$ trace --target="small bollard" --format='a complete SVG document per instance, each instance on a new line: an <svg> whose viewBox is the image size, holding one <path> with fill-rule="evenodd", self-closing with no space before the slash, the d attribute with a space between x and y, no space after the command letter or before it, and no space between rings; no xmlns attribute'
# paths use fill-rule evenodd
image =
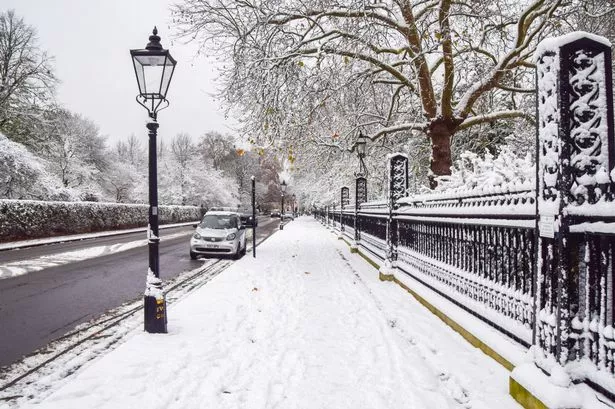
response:
<svg viewBox="0 0 615 409"><path fill-rule="evenodd" d="M167 325L166 302L165 298L158 298L149 295L144 297L144 310L145 315L144 328L147 333L167 333Z"/></svg>

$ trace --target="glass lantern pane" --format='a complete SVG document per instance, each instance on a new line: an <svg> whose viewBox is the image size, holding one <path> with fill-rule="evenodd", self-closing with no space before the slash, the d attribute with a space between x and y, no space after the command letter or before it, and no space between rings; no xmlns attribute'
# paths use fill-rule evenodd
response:
<svg viewBox="0 0 615 409"><path fill-rule="evenodd" d="M166 97L175 66L170 60L171 59L166 59L164 69L162 75L160 92L163 97Z"/></svg>
<svg viewBox="0 0 615 409"><path fill-rule="evenodd" d="M164 65L166 60L166 56L164 55L140 55L135 57L136 60L141 64L145 66L162 66Z"/></svg>
<svg viewBox="0 0 615 409"><path fill-rule="evenodd" d="M148 94L149 97L160 98L160 87L162 72L162 66L144 66L143 68L145 81L144 79L144 93Z"/></svg>
<svg viewBox="0 0 615 409"><path fill-rule="evenodd" d="M138 61L135 59L133 59L134 66L138 84L140 94L145 93L145 78L143 69L143 65Z"/></svg>
<svg viewBox="0 0 615 409"><path fill-rule="evenodd" d="M162 98L160 86L162 78L162 72L165 65L166 57L165 55L139 55L135 57L135 66L141 66L142 78L139 78L139 70L137 70L137 79L142 86L140 85L142 95L145 94L150 98Z"/></svg>

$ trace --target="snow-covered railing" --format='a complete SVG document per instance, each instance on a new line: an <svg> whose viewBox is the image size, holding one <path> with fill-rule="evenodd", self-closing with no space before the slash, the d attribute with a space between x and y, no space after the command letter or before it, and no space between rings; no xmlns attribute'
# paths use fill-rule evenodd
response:
<svg viewBox="0 0 615 409"><path fill-rule="evenodd" d="M565 371L574 381L583 381L615 398L615 157L610 43L592 36L573 34L542 45L537 53L538 99L538 143L535 181L526 167L512 173L522 175L519 181L494 176L493 167L489 176L472 173L475 188L468 189L456 175L454 189L404 198L407 187L407 156L398 153L389 158L389 197L388 201L356 202L352 208L328 209L327 216L341 220L341 229L355 227L353 247L369 252L381 260L381 273L404 272L500 330L532 348L535 363L548 373ZM500 164L508 163L508 158L498 158Z"/></svg>
<svg viewBox="0 0 615 409"><path fill-rule="evenodd" d="M329 221L340 221L339 234L353 240L356 247L409 274L520 342L529 346L532 340L533 311L532 307L533 271L535 260L536 193L531 183L518 183L503 187L445 192L409 197L397 197L396 201L381 200L362 203L355 207L345 206L340 215L340 206L330 206L326 211ZM397 156L397 170L405 171L399 164L400 156Z"/></svg>
<svg viewBox="0 0 615 409"><path fill-rule="evenodd" d="M393 227L397 232L397 254L396 266L449 298L456 303L529 347L532 340L533 311L532 307L533 271L535 248L535 192L527 189L511 193L489 194L482 197L468 194L448 195L434 194L433 198L424 195L419 198L406 198L399 201L403 203L393 214Z"/></svg>

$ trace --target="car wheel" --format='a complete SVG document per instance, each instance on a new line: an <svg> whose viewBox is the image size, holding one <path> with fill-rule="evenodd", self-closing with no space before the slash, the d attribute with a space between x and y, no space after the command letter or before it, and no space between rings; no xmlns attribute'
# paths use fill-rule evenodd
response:
<svg viewBox="0 0 615 409"><path fill-rule="evenodd" d="M197 258L197 254L194 252L190 251L190 257L192 260L196 260Z"/></svg>

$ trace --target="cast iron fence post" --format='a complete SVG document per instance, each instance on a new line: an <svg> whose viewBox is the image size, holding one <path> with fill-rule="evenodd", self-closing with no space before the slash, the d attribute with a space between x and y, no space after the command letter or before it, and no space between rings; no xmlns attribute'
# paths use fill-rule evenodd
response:
<svg viewBox="0 0 615 409"><path fill-rule="evenodd" d="M612 287L612 270L601 268L599 259L610 256L592 250L589 237L599 236L591 227L582 234L577 233L580 224L591 224L599 214L601 221L610 217L594 210L612 203L613 186L608 174L614 165L611 50L606 41L596 36L581 37L574 35L547 40L539 45L537 53L538 126L537 172L538 230L537 262L534 295L536 311L534 322L534 344L539 346L534 360L549 373L553 368L553 358L561 365L585 356L598 362L596 348L589 339L593 337L591 328L595 320L597 345L606 345L601 327L613 325L612 318L607 322L605 310L611 308L600 305L601 292L614 292L605 285L595 286L601 274Z"/></svg>
<svg viewBox="0 0 615 409"><path fill-rule="evenodd" d="M342 187L341 190L341 199L340 204L341 202L340 211L340 228L339 239L342 239L344 231L345 231L343 220L343 211L345 206L349 204L349 188L347 187Z"/></svg>
<svg viewBox="0 0 615 409"><path fill-rule="evenodd" d="M354 241L350 248L352 252L357 252L360 242L360 233L361 225L358 214L359 208L361 204L367 202L367 179L363 176L357 176L355 182L355 199L354 222Z"/></svg>
<svg viewBox="0 0 615 409"><path fill-rule="evenodd" d="M408 179L408 156L401 153L396 153L389 156L387 161L388 171L389 192L388 199L388 215L386 227L386 258L384 263L379 272L384 275L391 275L396 267L398 255L399 229L397 221L394 218L394 213L399 207L398 200L407 195Z"/></svg>

